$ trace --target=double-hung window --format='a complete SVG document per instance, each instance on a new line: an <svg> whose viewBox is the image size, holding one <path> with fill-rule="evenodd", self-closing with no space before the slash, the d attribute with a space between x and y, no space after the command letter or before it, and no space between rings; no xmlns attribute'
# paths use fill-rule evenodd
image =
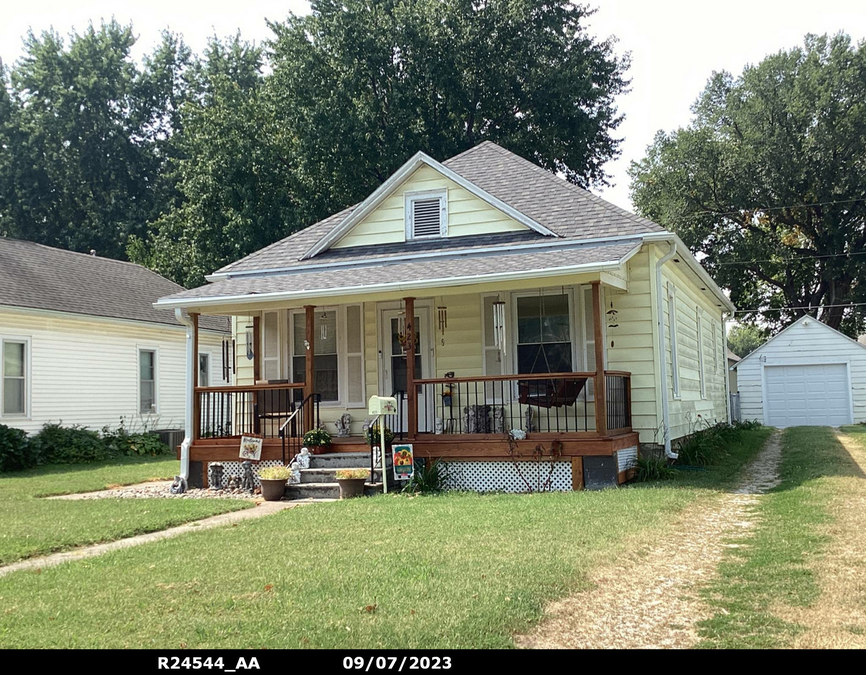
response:
<svg viewBox="0 0 866 675"><path fill-rule="evenodd" d="M199 360L198 386L203 387L210 386L210 355L207 353L199 353Z"/></svg>
<svg viewBox="0 0 866 675"><path fill-rule="evenodd" d="M517 344L517 374L553 373L573 372L573 354L571 328L569 294L561 294L518 296L516 300Z"/></svg>
<svg viewBox="0 0 866 675"><path fill-rule="evenodd" d="M15 416L22 417L27 415L28 385L28 342L24 340L4 339L2 343L2 415L11 417Z"/></svg>
<svg viewBox="0 0 866 675"><path fill-rule="evenodd" d="M139 349L139 412L143 414L157 413L156 365L156 351L151 349Z"/></svg>

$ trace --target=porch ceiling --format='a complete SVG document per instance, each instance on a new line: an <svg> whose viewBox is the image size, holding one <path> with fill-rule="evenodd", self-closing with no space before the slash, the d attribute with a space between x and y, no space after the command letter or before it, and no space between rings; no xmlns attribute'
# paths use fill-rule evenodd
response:
<svg viewBox="0 0 866 675"><path fill-rule="evenodd" d="M403 292L415 289L442 288L511 281L522 279L541 279L617 269L641 248L641 241L630 240L626 242L587 244L541 250L501 252L461 255L389 263L385 262L310 270L300 269L286 273L229 278L160 299L156 307L203 307L226 306L392 292Z"/></svg>

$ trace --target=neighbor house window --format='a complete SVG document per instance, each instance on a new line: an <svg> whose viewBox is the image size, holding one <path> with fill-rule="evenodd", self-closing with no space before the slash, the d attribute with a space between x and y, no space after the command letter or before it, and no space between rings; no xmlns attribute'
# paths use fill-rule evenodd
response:
<svg viewBox="0 0 866 675"><path fill-rule="evenodd" d="M445 191L437 191L412 194L407 194L405 201L406 223L406 235L407 239L442 237L447 236L447 203Z"/></svg>
<svg viewBox="0 0 866 675"><path fill-rule="evenodd" d="M517 372L521 374L573 372L572 341L570 322L570 303L568 294L519 296L516 300L517 328Z"/></svg>
<svg viewBox="0 0 866 675"><path fill-rule="evenodd" d="M2 412L4 416L25 416L27 411L27 342L22 340L2 340Z"/></svg>
<svg viewBox="0 0 866 675"><path fill-rule="evenodd" d="M671 356L671 367L673 396L677 399L680 395L680 387L678 367L677 342L677 318L676 305L675 288L672 284L668 284L667 291L667 297L669 324L669 337Z"/></svg>
<svg viewBox="0 0 866 675"><path fill-rule="evenodd" d="M199 353L198 386L203 387L209 386L210 374L210 355L206 353Z"/></svg>
<svg viewBox="0 0 866 675"><path fill-rule="evenodd" d="M151 350L143 349L139 351L139 388L140 414L147 414L154 413L157 411L156 390L156 350Z"/></svg>

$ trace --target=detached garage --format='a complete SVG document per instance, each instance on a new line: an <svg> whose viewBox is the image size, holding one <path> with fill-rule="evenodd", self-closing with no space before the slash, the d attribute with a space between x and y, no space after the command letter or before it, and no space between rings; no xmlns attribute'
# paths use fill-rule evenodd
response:
<svg viewBox="0 0 866 675"><path fill-rule="evenodd" d="M790 426L838 426L866 421L866 347L811 317L807 316L798 320L734 366L737 373L741 415L744 420L757 420L768 425L782 428Z"/></svg>

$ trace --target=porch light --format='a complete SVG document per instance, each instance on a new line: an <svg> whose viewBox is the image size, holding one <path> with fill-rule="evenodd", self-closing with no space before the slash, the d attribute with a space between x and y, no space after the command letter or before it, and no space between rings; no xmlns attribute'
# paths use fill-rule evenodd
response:
<svg viewBox="0 0 866 675"><path fill-rule="evenodd" d="M498 300L493 303L493 322L494 344L499 349L502 354L505 354L506 348L505 321L505 302Z"/></svg>

